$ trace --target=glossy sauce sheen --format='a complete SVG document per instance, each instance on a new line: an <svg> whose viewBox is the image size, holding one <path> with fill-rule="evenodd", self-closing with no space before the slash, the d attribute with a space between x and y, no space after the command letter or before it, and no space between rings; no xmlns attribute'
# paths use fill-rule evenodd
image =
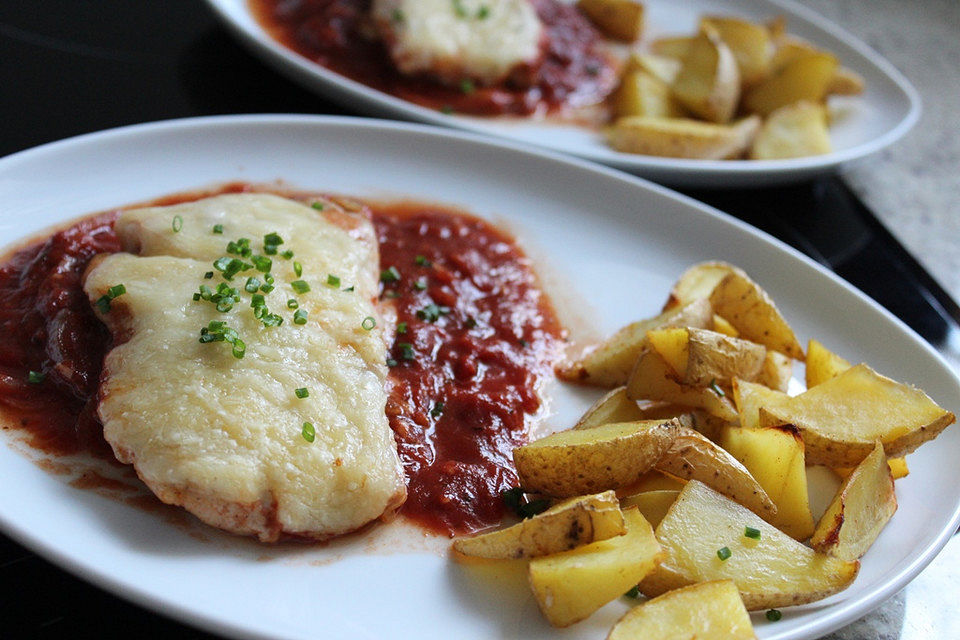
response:
<svg viewBox="0 0 960 640"><path fill-rule="evenodd" d="M397 364L391 368L387 411L409 482L408 500L401 513L428 528L445 533L472 531L499 522L504 512L499 492L516 484L511 449L527 441L529 422L542 406L536 392L558 355L563 332L526 258L509 236L480 220L462 212L416 203L370 206L380 243L382 270L393 266L401 273L400 281L382 284L382 298L395 306L398 323L406 322L406 333L397 333L389 355ZM116 211L87 218L37 243L12 253L0 265L0 358L0 398L7 428L19 428L29 433L31 445L55 455L85 450L109 456L94 409L102 360L109 346L109 334L94 315L80 285L84 270L92 255L120 250L113 228ZM251 190L250 185L235 183L213 192L171 196L149 204L172 204L219 193ZM30 370L47 374L42 384L27 382ZM431 304L443 309L436 320L421 312Z"/></svg>
<svg viewBox="0 0 960 640"><path fill-rule="evenodd" d="M435 110L475 115L528 115L536 113L559 112L568 107L574 108L601 102L617 84L616 72L597 31L575 7L553 0L530 0L545 27L546 41L543 61L533 69L529 86L513 86L507 81L487 87L477 87L469 91L443 86L429 79L403 76L395 69L383 45L370 37L365 20L371 0L250 0L250 7L264 29L283 45L324 67L378 90Z"/></svg>

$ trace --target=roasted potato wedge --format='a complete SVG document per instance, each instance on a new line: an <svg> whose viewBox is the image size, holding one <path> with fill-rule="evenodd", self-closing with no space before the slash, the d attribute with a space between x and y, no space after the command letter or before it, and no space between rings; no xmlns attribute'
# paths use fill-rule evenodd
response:
<svg viewBox="0 0 960 640"><path fill-rule="evenodd" d="M652 527L656 527L665 515L679 494L681 489L662 489L650 490L626 496L621 501L621 508L636 507Z"/></svg>
<svg viewBox="0 0 960 640"><path fill-rule="evenodd" d="M704 300L697 300L685 305L668 310L653 318L632 323L622 328L591 351L576 361L559 369L558 376L568 381L612 388L625 385L644 347L647 332L659 328L680 326L705 327L711 322L712 311L708 302Z"/></svg>
<svg viewBox="0 0 960 640"><path fill-rule="evenodd" d="M653 598L673 589L704 581L728 579L735 581L747 610L754 610L802 604L822 599L849 586L857 575L859 562L846 561L816 552L783 533L752 512L699 482L689 481L656 530L656 536L666 554L661 564L640 582L640 591ZM760 540L746 537L746 526L760 531ZM728 548L730 555L725 561L720 558L717 551Z"/></svg>
<svg viewBox="0 0 960 640"><path fill-rule="evenodd" d="M556 627L565 627L586 618L605 604L620 596L640 581L662 557L662 552L650 525L636 509L628 509L623 512L627 529L626 534L560 553L530 560L529 581L538 605L549 622Z"/></svg>
<svg viewBox="0 0 960 640"><path fill-rule="evenodd" d="M681 67L681 61L675 58L646 53L632 52L627 63L627 71L643 71L657 78L670 87L673 83Z"/></svg>
<svg viewBox="0 0 960 640"><path fill-rule="evenodd" d="M694 38L693 36L670 36L658 38L650 42L649 48L652 53L656 55L676 59L682 62L690 47L690 44Z"/></svg>
<svg viewBox="0 0 960 640"><path fill-rule="evenodd" d="M687 328L668 328L648 332L647 337L649 348L655 351L668 365L676 380L683 381L689 363L689 333Z"/></svg>
<svg viewBox="0 0 960 640"><path fill-rule="evenodd" d="M749 615L741 599L736 584L729 580L705 582L671 591L635 607L626 613L610 631L607 640L752 640L756 638Z"/></svg>
<svg viewBox="0 0 960 640"><path fill-rule="evenodd" d="M633 41L639 39L643 32L644 20L644 5L634 0L578 0L577 8L606 35L614 39L625 41Z"/></svg>
<svg viewBox="0 0 960 640"><path fill-rule="evenodd" d="M685 370L682 375L681 383L705 387L715 383L725 387L731 386L733 378L753 380L761 373L766 355L766 349L758 344L712 331L692 328L686 330L689 336L687 349L688 355Z"/></svg>
<svg viewBox="0 0 960 640"><path fill-rule="evenodd" d="M679 306L685 306L699 299L708 299L715 288L728 274L735 273L747 277L743 271L732 265L722 262L703 262L692 266L683 273L673 287L663 308L664 312Z"/></svg>
<svg viewBox="0 0 960 640"><path fill-rule="evenodd" d="M862 76L848 68L840 66L836 70L827 87L826 92L829 95L857 95L862 94L865 88L865 82Z"/></svg>
<svg viewBox="0 0 960 640"><path fill-rule="evenodd" d="M717 31L709 25L704 25L697 36L690 41L679 72L673 84L674 95L685 109L709 122L721 124L729 122L736 111L740 96L740 75L735 57L728 46L721 38Z"/></svg>
<svg viewBox="0 0 960 640"><path fill-rule="evenodd" d="M838 467L858 465L872 450L876 441L881 441L888 456L899 457L909 453L925 442L934 438L945 428L955 421L955 415L939 406L919 389L899 383L876 373L864 363L851 368L838 375L775 407L760 407L759 416L761 426L792 424L799 428L805 444L807 463Z"/></svg>
<svg viewBox="0 0 960 640"><path fill-rule="evenodd" d="M765 358L760 372L755 379L755 381L771 389L783 392L787 391L792 377L793 367L793 361L790 357L775 351L767 350Z"/></svg>
<svg viewBox="0 0 960 640"><path fill-rule="evenodd" d="M632 422L646 419L635 401L629 398L626 393L626 387L618 387L605 395L593 405L586 412L574 426L573 429L585 429L612 423Z"/></svg>
<svg viewBox="0 0 960 640"><path fill-rule="evenodd" d="M812 339L808 343L807 359L805 365L805 380L807 388L809 389L838 375L852 366L848 361L828 350L819 341Z"/></svg>
<svg viewBox="0 0 960 640"><path fill-rule="evenodd" d="M814 523L809 504L807 478L805 468L804 444L797 431L787 427L750 429L730 427L724 429L721 438L721 446L743 465L764 490L776 506L776 512L765 519L785 533L798 540L806 540L814 532Z"/></svg>
<svg viewBox="0 0 960 640"><path fill-rule="evenodd" d="M472 558L501 559L515 559L537 557L557 553L624 534L627 531L616 495L612 490L598 494L568 499L557 504L545 511L521 522L501 530L470 537L457 538L452 545L455 552Z"/></svg>
<svg viewBox="0 0 960 640"><path fill-rule="evenodd" d="M684 113L674 97L668 84L647 72L642 70L626 71L622 78L619 86L612 98L613 111L616 117L643 116L663 118L674 118L683 117Z"/></svg>
<svg viewBox="0 0 960 640"><path fill-rule="evenodd" d="M789 401L789 396L784 392L773 389L758 383L753 383L735 379L733 386L733 396L738 412L740 425L744 428L760 428L759 415L759 408L764 407L777 407Z"/></svg>
<svg viewBox="0 0 960 640"><path fill-rule="evenodd" d="M739 337L739 333L734 326L721 316L714 314L713 319L713 325L712 330L735 338Z"/></svg>
<svg viewBox="0 0 960 640"><path fill-rule="evenodd" d="M602 425L589 429L570 430L556 433L513 450L513 456L521 485L528 491L555 497L568 497L594 493L627 485L635 482L657 462L680 431L680 424L676 419L663 421L643 421Z"/></svg>
<svg viewBox="0 0 960 640"><path fill-rule="evenodd" d="M818 524L809 543L814 549L846 560L857 560L868 550L897 509L893 477L881 444L877 443L872 452L863 460L843 483Z"/></svg>
<svg viewBox="0 0 960 640"><path fill-rule="evenodd" d="M765 490L737 458L696 431L684 428L656 464L655 469L686 480L698 480L756 513L772 523L778 509Z"/></svg>
<svg viewBox="0 0 960 640"><path fill-rule="evenodd" d="M710 293L710 300L715 312L728 320L740 333L742 339L752 341L796 359L804 360L803 351L793 331L780 313L770 296L754 281L741 272L734 272L726 275Z"/></svg>
<svg viewBox="0 0 960 640"><path fill-rule="evenodd" d="M764 79L770 74L771 64L774 48L769 31L766 27L740 18L727 16L706 16L701 19L701 25L708 25L714 28L733 53L740 75L742 87L749 87Z"/></svg>
<svg viewBox="0 0 960 640"><path fill-rule="evenodd" d="M636 400L660 400L703 409L711 414L729 422L736 422L738 418L732 402L720 388L704 388L685 385L676 380L676 374L656 351L649 349L643 352L632 373L627 385L627 395Z"/></svg>
<svg viewBox="0 0 960 640"><path fill-rule="evenodd" d="M832 152L832 147L827 122L827 113L824 105L803 100L780 107L766 118L753 142L750 153L750 158L760 160L793 158L820 155Z"/></svg>
<svg viewBox="0 0 960 640"><path fill-rule="evenodd" d="M642 116L619 118L606 131L609 144L618 151L665 157L712 159L736 158L742 156L750 146L761 122L757 116L750 116L729 124L717 124L684 118L658 118Z"/></svg>
<svg viewBox="0 0 960 640"><path fill-rule="evenodd" d="M799 58L815 54L822 53L820 49L808 41L799 37L783 33L781 34L771 34L775 47L771 62L771 67L773 72L777 72L781 70L788 64Z"/></svg>
<svg viewBox="0 0 960 640"><path fill-rule="evenodd" d="M899 458L888 458L887 460L889 469L894 480L900 479L909 475L909 470L908 465L904 456ZM836 467L832 469L840 478L845 480L857 467Z"/></svg>
<svg viewBox="0 0 960 640"><path fill-rule="evenodd" d="M838 63L835 57L825 52L818 52L799 57L787 63L772 76L748 90L743 97L743 106L750 112L766 116L786 105L804 100L817 103L823 100L838 67Z"/></svg>

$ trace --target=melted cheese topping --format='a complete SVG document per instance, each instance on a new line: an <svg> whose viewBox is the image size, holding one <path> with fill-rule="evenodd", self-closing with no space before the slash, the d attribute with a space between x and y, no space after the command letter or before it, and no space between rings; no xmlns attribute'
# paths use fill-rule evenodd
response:
<svg viewBox="0 0 960 640"><path fill-rule="evenodd" d="M134 464L139 475L162 500L184 506L212 525L272 541L285 533L319 539L353 530L400 505L405 495L403 474L385 412L386 350L381 319L375 307L378 257L371 223L358 218L351 232L327 221L321 212L274 195L226 195L171 207L140 209L122 214L116 225L124 246L140 252L109 255L89 270L84 286L92 302L119 282L127 288L101 316L121 342L106 356L99 411L106 438L121 461ZM264 296L270 311L285 318L279 327L265 327L253 314L244 284L249 276L264 276L253 270L243 272L227 284L239 289L243 300L224 314L208 301L191 299L201 283L215 288L224 278L204 279L231 239L250 238L254 253L262 253L263 235L276 232L286 241L279 249L295 251L294 260L272 256L276 290ZM213 320L225 321L246 343L245 357L237 360L226 342L199 343L200 329ZM309 315L306 325L295 324L285 301L293 297ZM315 441L310 443L300 434L304 421L314 425ZM301 278L311 290L298 295L288 283ZM340 287L327 285L328 273L340 277ZM295 276L292 260L302 263L302 277ZM371 331L363 327L368 316L378 323ZM307 387L309 397L297 398L295 389ZM183 221L179 233L172 230L175 216ZM216 224L223 224L222 236L211 231Z"/></svg>
<svg viewBox="0 0 960 640"><path fill-rule="evenodd" d="M373 0L372 15L398 69L405 74L430 74L451 85L468 79L490 85L505 78L519 65L535 63L541 53L540 44L544 28L532 5L526 0Z"/></svg>

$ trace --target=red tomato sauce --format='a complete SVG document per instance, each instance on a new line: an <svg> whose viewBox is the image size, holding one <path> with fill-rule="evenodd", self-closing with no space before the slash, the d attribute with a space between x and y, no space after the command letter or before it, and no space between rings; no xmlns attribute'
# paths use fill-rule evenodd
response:
<svg viewBox="0 0 960 640"><path fill-rule="evenodd" d="M536 391L557 358L563 331L524 254L507 234L468 214L432 205L407 203L391 205L369 204L380 243L382 269L396 268L400 279L382 284L381 298L395 306L398 323L406 323L391 345L387 411L408 480L408 499L401 513L427 528L444 533L473 531L499 522L504 513L500 492L517 484L511 451L528 440L529 424L541 405ZM111 344L109 334L93 313L81 285L84 270L93 255L121 250L113 226L117 211L94 215L5 257L0 264L0 401L3 427L24 430L33 446L54 455L85 451L110 457L94 408L103 358ZM221 193L260 190L241 182L212 191L167 196L147 204L167 205ZM28 381L31 370L45 376L40 383ZM292 197L311 198L306 194L280 193Z"/></svg>
<svg viewBox="0 0 960 640"><path fill-rule="evenodd" d="M265 30L281 44L320 65L370 87L431 109L474 115L525 115L555 112L600 103L617 85L616 71L599 33L575 7L553 0L530 0L544 25L545 41L542 60L529 71L522 86L508 80L486 87L446 87L429 78L405 76L398 72L381 42L370 35L371 28L366 19L371 0L250 0L250 8Z"/></svg>

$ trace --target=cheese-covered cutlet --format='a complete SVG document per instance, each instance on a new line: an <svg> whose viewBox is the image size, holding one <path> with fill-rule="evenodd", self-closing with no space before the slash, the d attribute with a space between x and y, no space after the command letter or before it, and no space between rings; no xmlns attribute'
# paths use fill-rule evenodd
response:
<svg viewBox="0 0 960 640"><path fill-rule="evenodd" d="M376 305L378 252L370 221L327 206L323 212L292 200L265 194L223 195L184 204L125 211L115 225L126 252L94 258L83 285L98 314L115 336L105 360L97 408L106 439L119 461L132 464L145 484L164 502L181 505L212 526L270 541L289 536L319 540L352 531L377 518L391 515L405 498L405 480L385 411L386 348L382 321Z"/></svg>
<svg viewBox="0 0 960 640"><path fill-rule="evenodd" d="M542 56L544 32L542 24L533 6L526 0L373 0L372 15L379 34L385 43L393 62L401 73L412 75L427 75L453 87L468 81L486 85L517 75L518 70L535 65Z"/></svg>

